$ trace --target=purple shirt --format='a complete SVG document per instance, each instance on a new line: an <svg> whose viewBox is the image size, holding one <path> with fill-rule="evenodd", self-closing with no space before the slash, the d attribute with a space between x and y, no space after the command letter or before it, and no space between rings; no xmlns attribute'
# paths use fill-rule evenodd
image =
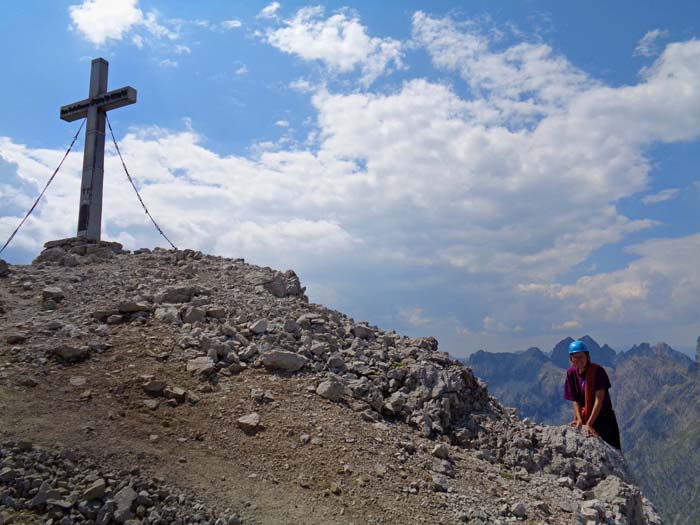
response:
<svg viewBox="0 0 700 525"><path fill-rule="evenodd" d="M586 380L584 375L579 374L577 368L573 366L567 370L566 380L564 387L564 399L578 402L583 409L585 403L585 390ZM595 380L595 390L605 389L605 393L600 415L607 415L613 411L610 397L608 391L611 385L608 375L602 366L599 366L596 373Z"/></svg>

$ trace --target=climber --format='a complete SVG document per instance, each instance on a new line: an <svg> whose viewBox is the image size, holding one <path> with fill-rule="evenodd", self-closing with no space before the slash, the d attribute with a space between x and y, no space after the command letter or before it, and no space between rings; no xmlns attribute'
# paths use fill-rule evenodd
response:
<svg viewBox="0 0 700 525"><path fill-rule="evenodd" d="M607 374L603 367L592 362L587 348L584 342L579 339L571 343L569 347L569 356L572 367L568 368L564 388L564 398L573 402L574 418L570 425L579 428L584 426L587 434L601 438L607 443L617 449L621 449L619 429L608 390L612 386Z"/></svg>

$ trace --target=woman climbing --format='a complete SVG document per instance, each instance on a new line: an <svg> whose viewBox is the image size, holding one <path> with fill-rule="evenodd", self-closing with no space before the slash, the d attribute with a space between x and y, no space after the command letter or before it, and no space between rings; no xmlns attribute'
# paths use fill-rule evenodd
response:
<svg viewBox="0 0 700 525"><path fill-rule="evenodd" d="M587 348L584 342L579 339L571 343L569 347L569 357L572 366L568 369L564 388L564 398L573 402L574 418L570 425L578 428L584 426L587 434L600 437L607 443L619 450L621 449L619 429L608 390L611 386L608 376L603 367L592 362Z"/></svg>

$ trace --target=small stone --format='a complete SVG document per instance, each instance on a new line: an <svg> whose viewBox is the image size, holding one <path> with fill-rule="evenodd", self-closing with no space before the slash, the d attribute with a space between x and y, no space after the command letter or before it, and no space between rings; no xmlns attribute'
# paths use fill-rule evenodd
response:
<svg viewBox="0 0 700 525"><path fill-rule="evenodd" d="M55 287L47 287L42 290L42 301L45 302L51 300L56 303L60 303L64 298L64 294L61 288Z"/></svg>
<svg viewBox="0 0 700 525"><path fill-rule="evenodd" d="M8 467L1 469L0 472L0 482L6 483L7 482L14 480L17 475L17 471Z"/></svg>
<svg viewBox="0 0 700 525"><path fill-rule="evenodd" d="M152 395L162 395L167 386L167 384L163 381L153 379L146 382L142 387L145 393Z"/></svg>
<svg viewBox="0 0 700 525"><path fill-rule="evenodd" d="M434 446L431 452L433 456L441 459L448 460L450 459L449 454L449 449L445 444L441 443Z"/></svg>
<svg viewBox="0 0 700 525"><path fill-rule="evenodd" d="M85 489L81 499L89 501L95 499L101 498L105 495L106 483L104 479L98 479Z"/></svg>
<svg viewBox="0 0 700 525"><path fill-rule="evenodd" d="M521 502L518 502L512 506L510 512L515 516L521 518L525 518L527 515L526 509L525 505Z"/></svg>
<svg viewBox="0 0 700 525"><path fill-rule="evenodd" d="M86 378L82 376L71 376L69 379L69 383L73 386L77 387L81 387L85 385L86 383Z"/></svg>
<svg viewBox="0 0 700 525"><path fill-rule="evenodd" d="M33 377L29 376L22 376L17 380L17 384L20 386L31 388L35 387L39 384L38 383Z"/></svg>
<svg viewBox="0 0 700 525"><path fill-rule="evenodd" d="M9 344L21 344L25 342L27 340L27 336L23 334L11 334L6 337L6 342Z"/></svg>
<svg viewBox="0 0 700 525"><path fill-rule="evenodd" d="M257 432L260 428L260 424L261 420L260 415L256 412L241 417L237 419L237 424L245 433L249 434L253 434Z"/></svg>
<svg viewBox="0 0 700 525"><path fill-rule="evenodd" d="M308 477L303 475L299 475L297 479L299 485L303 488L307 488L307 489L311 487L311 483Z"/></svg>
<svg viewBox="0 0 700 525"><path fill-rule="evenodd" d="M199 357L194 359L187 361L187 371L194 374L198 374L204 376L210 375L215 372L216 369L213 362L207 357Z"/></svg>
<svg viewBox="0 0 700 525"><path fill-rule="evenodd" d="M334 380L328 380L320 383L316 390L317 394L331 401L336 402L340 401L346 395L346 388L340 381Z"/></svg>
<svg viewBox="0 0 700 525"><path fill-rule="evenodd" d="M155 399L148 399L143 401L143 404L148 408L152 410L156 410L159 406L160 404L159 400Z"/></svg>
<svg viewBox="0 0 700 525"><path fill-rule="evenodd" d="M257 335L264 334L267 330L267 321L264 319L260 319L249 326L250 331Z"/></svg>
<svg viewBox="0 0 700 525"><path fill-rule="evenodd" d="M287 351L279 350L274 350L265 353L260 357L261 361L266 368L277 369L293 372L297 371L303 367L308 363L308 359L302 355Z"/></svg>
<svg viewBox="0 0 700 525"><path fill-rule="evenodd" d="M184 402L186 397L186 391L179 387L172 387L168 386L163 391L163 395L168 399L175 400L178 404Z"/></svg>
<svg viewBox="0 0 700 525"><path fill-rule="evenodd" d="M119 303L117 309L119 313L126 314L148 311L150 310L149 306L144 303L140 303L133 301L124 301Z"/></svg>

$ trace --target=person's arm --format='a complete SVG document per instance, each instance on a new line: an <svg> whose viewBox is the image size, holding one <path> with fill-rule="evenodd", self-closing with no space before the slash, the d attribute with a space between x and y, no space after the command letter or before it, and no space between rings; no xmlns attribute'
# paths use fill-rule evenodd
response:
<svg viewBox="0 0 700 525"><path fill-rule="evenodd" d="M590 416L586 424L586 430L589 434L598 435L593 426L602 408L604 398L606 390L604 389L600 389L595 391L595 400L593 408Z"/></svg>
<svg viewBox="0 0 700 525"><path fill-rule="evenodd" d="M583 425L583 421L581 404L577 401L573 401L574 418L570 425L578 428Z"/></svg>

